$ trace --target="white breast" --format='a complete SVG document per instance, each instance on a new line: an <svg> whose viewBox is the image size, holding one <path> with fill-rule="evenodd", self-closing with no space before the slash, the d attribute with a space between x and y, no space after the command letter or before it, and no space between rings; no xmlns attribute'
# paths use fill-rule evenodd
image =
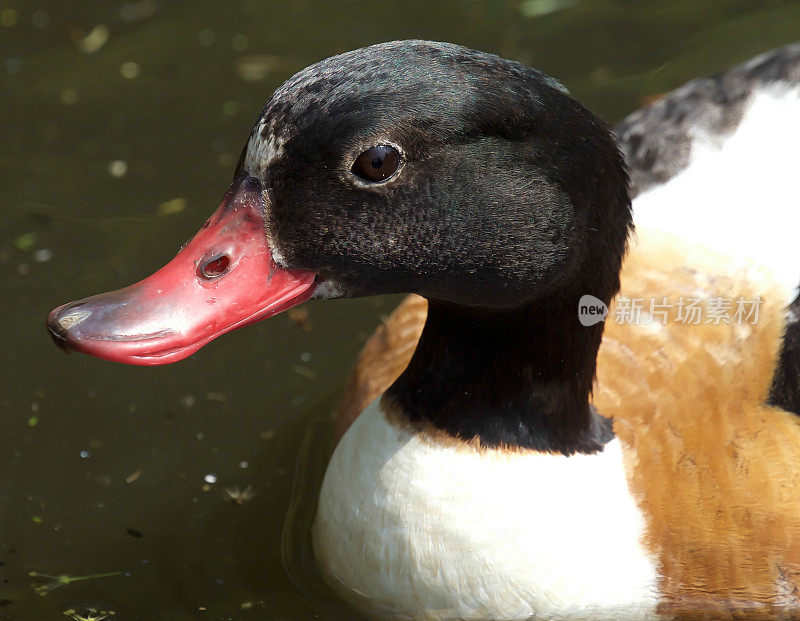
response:
<svg viewBox="0 0 800 621"><path fill-rule="evenodd" d="M333 455L322 486L314 532L315 551L325 573L345 598L373 614L407 618L517 619L530 617L599 619L655 617L657 579L654 564L641 545L643 521L627 486L620 443L615 439L599 454L570 456L518 451L481 450L453 443L444 444L388 422L376 401L361 414L339 443Z"/></svg>

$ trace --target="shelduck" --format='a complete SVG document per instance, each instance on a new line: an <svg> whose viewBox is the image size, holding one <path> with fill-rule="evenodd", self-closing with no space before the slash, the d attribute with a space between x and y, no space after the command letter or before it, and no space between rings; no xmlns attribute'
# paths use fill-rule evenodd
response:
<svg viewBox="0 0 800 621"><path fill-rule="evenodd" d="M785 47L714 78L690 83L622 122L615 137L603 122L572 98L560 83L519 63L447 43L399 40L321 60L278 87L258 118L219 209L168 265L135 286L60 306L47 317L50 334L61 347L131 364L166 364L186 357L217 336L309 300L393 293L418 294L404 302L368 342L347 388L338 423L342 434L324 476L313 535L316 556L328 581L344 599L371 616L392 618L563 619L790 617L800 614L800 346L795 295L800 269L794 240L800 219L793 183L800 140L800 46Z"/></svg>

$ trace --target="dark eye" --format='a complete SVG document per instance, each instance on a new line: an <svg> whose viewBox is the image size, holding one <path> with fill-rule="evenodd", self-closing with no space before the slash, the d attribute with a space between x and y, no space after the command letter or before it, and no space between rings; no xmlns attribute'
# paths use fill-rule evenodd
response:
<svg viewBox="0 0 800 621"><path fill-rule="evenodd" d="M355 161L351 170L356 176L365 181L372 182L377 182L385 180L393 175L396 171L400 162L400 156L396 149L388 145L377 145L361 153Z"/></svg>

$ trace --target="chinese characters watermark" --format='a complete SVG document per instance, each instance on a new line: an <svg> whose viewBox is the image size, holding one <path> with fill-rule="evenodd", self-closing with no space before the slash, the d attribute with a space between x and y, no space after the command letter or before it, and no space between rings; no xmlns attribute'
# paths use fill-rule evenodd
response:
<svg viewBox="0 0 800 621"><path fill-rule="evenodd" d="M633 298L621 297L617 299L614 311L614 321L619 324L627 324L636 325L656 323L666 324L670 321L690 325L710 324L715 325L754 325L758 323L761 300L759 296L749 299L741 297L733 298L712 297L708 298L682 297L672 300L665 297L641 298Z"/></svg>
<svg viewBox="0 0 800 621"><path fill-rule="evenodd" d="M646 325L656 323L664 324L672 322L688 325L754 325L758 323L761 298L757 296L753 298L738 297L734 298L712 297L707 298L682 296L675 299L669 299L665 296L646 298L631 298L622 296L617 298L613 313L613 321L618 324L637 325ZM579 301L578 316L580 323L585 326L590 326L605 320L609 313L607 305L594 296L584 294Z"/></svg>

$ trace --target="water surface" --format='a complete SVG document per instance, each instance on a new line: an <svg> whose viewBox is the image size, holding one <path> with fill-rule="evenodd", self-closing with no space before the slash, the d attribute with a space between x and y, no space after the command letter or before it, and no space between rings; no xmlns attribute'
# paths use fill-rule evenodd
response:
<svg viewBox="0 0 800 621"><path fill-rule="evenodd" d="M428 38L455 42L525 61L560 79L585 103L611 122L688 79L720 70L762 51L790 42L800 34L800 2L536 0L493 2L473 0L381 2L310 0L276 2L244 1L31 2L0 0L0 285L5 331L2 352L0 470L0 617L11 619L65 619L64 611L114 610L116 619L342 619L345 613L315 582L307 537L315 487L324 468L329 430L322 421L334 405L336 392L361 344L398 298L308 303L305 323L282 316L217 340L183 363L161 368L128 367L55 350L44 330L45 313L58 304L137 281L167 261L215 208L230 179L244 139L271 91L297 69L334 53L393 38ZM256 496L240 505L226 501L224 489L253 487ZM299 490L286 534L282 535L296 472ZM114 574L75 582L30 576L30 571L57 577Z"/></svg>

